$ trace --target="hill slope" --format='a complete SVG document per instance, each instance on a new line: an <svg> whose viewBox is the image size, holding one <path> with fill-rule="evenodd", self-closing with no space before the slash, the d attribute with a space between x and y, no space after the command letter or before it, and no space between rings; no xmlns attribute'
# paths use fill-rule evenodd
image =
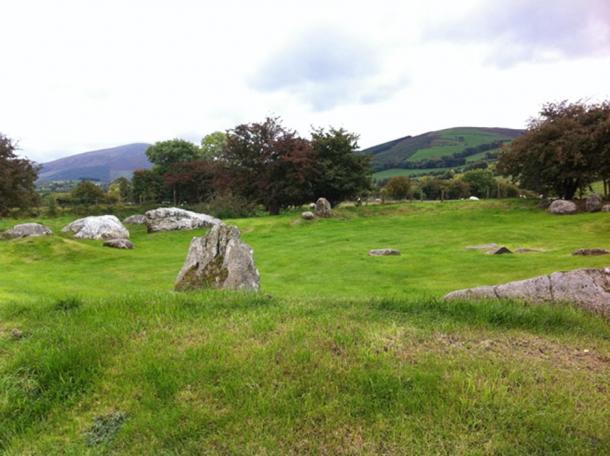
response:
<svg viewBox="0 0 610 456"><path fill-rule="evenodd" d="M499 143L510 141L523 133L523 130L500 128L459 127L449 129L429 132L416 136L407 136L362 150L361 153L372 156L373 168L378 171L396 168L409 168L416 167L416 164L431 160L437 160L443 157L452 157L456 154L461 154L465 160L477 156L483 160L485 156L485 152L497 149Z"/></svg>
<svg viewBox="0 0 610 456"><path fill-rule="evenodd" d="M134 170L151 168L151 164L144 153L150 145L145 143L134 143L111 148L92 151L74 155L43 164L39 177L40 182L56 180L74 180L84 178L95 179L104 182L109 182L116 178L123 176L130 176Z"/></svg>

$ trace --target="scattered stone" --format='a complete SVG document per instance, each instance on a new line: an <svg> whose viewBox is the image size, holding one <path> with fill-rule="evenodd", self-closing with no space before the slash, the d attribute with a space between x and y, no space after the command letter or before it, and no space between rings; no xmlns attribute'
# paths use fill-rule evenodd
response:
<svg viewBox="0 0 610 456"><path fill-rule="evenodd" d="M585 199L585 208L587 212L597 212L601 210L602 208L602 200L600 196L594 193Z"/></svg>
<svg viewBox="0 0 610 456"><path fill-rule="evenodd" d="M559 199L554 201L550 204L549 209L548 209L550 213L560 215L573 214L577 212L577 207L575 203L571 201L563 200Z"/></svg>
<svg viewBox="0 0 610 456"><path fill-rule="evenodd" d="M21 330L17 328L14 328L10 330L10 335L13 340L17 340L22 339L24 335L22 331Z"/></svg>
<svg viewBox="0 0 610 456"><path fill-rule="evenodd" d="M563 302L570 303L587 311L610 317L610 268L602 269L581 269L564 272L556 272L551 274L495 286L485 286L454 291L446 295L444 299L448 300L489 299L513 299L522 300L530 303L555 302Z"/></svg>
<svg viewBox="0 0 610 456"><path fill-rule="evenodd" d="M305 220L311 220L315 219L315 217L314 213L310 211L306 211L301 214L301 217Z"/></svg>
<svg viewBox="0 0 610 456"><path fill-rule="evenodd" d="M474 201L479 201L480 199L478 197L474 196L470 196L469 199L469 200Z"/></svg>
<svg viewBox="0 0 610 456"><path fill-rule="evenodd" d="M84 433L87 446L93 446L106 443L112 440L115 435L121 428L128 416L126 412L120 411L116 411L106 415L95 417L92 425L89 430Z"/></svg>
<svg viewBox="0 0 610 456"><path fill-rule="evenodd" d="M310 203L309 205L309 209L313 211L315 210L316 206L316 204L314 203Z"/></svg>
<svg viewBox="0 0 610 456"><path fill-rule="evenodd" d="M522 247L515 249L515 253L537 253L544 252L544 249L538 248L533 248Z"/></svg>
<svg viewBox="0 0 610 456"><path fill-rule="evenodd" d="M141 214L137 214L128 217L123 220L123 224L125 224L142 225L146 223L146 216Z"/></svg>
<svg viewBox="0 0 610 456"><path fill-rule="evenodd" d="M130 238L129 232L116 216L112 215L105 215L101 216L91 216L79 219L62 228L62 232L73 232L75 238L101 240Z"/></svg>
<svg viewBox="0 0 610 456"><path fill-rule="evenodd" d="M104 242L103 246L112 248L123 249L133 249L134 247L133 243L131 242L127 239L111 239Z"/></svg>
<svg viewBox="0 0 610 456"><path fill-rule="evenodd" d="M603 205L601 211L604 212L610 212L610 204L605 204L607 205Z"/></svg>
<svg viewBox="0 0 610 456"><path fill-rule="evenodd" d="M258 291L260 280L259 273L255 266L252 248L240 240L240 232L237 227L220 224L213 226L206 236L193 238L184 264L178 275L175 286L176 291L185 291L202 288L213 288L254 291Z"/></svg>
<svg viewBox="0 0 610 456"><path fill-rule="evenodd" d="M315 216L320 217L331 217L332 215L332 211L330 202L325 198L320 198L316 201L315 208Z"/></svg>
<svg viewBox="0 0 610 456"><path fill-rule="evenodd" d="M586 248L582 249L579 249L573 252L572 255L577 256L598 256L610 254L610 251L606 249L600 248Z"/></svg>
<svg viewBox="0 0 610 456"><path fill-rule="evenodd" d="M1 233L1 237L5 239L12 239L30 237L35 237L42 236L51 235L52 233L51 229L43 225L36 223L28 223L24 224L19 224Z"/></svg>
<svg viewBox="0 0 610 456"><path fill-rule="evenodd" d="M487 243L489 244L474 245L465 247L465 250L490 250L498 247L499 246L495 243Z"/></svg>
<svg viewBox="0 0 610 456"><path fill-rule="evenodd" d="M500 246L500 247L492 249L486 252L487 254L492 255L512 254L512 251L508 249L508 248L504 246Z"/></svg>
<svg viewBox="0 0 610 456"><path fill-rule="evenodd" d="M182 230L191 230L203 227L210 227L222 224L221 220L206 214L198 213L178 208L160 208L145 212L147 231L150 232Z"/></svg>
<svg viewBox="0 0 610 456"><path fill-rule="evenodd" d="M368 252L369 256L395 256L400 255L400 251L396 249L391 249L385 248L387 249L373 249Z"/></svg>

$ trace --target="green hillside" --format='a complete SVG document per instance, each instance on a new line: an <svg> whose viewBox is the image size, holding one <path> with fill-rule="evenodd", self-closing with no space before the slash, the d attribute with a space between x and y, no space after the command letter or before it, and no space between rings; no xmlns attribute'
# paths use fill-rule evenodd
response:
<svg viewBox="0 0 610 456"><path fill-rule="evenodd" d="M522 130L498 128L460 127L426 133L416 136L408 136L365 149L361 153L372 156L372 163L374 170L378 173L384 170L384 174L376 174L375 178L381 178L389 173L393 175L406 175L421 174L433 169L458 167L478 161L485 161L488 153L497 152L501 143L510 141L521 134Z"/></svg>

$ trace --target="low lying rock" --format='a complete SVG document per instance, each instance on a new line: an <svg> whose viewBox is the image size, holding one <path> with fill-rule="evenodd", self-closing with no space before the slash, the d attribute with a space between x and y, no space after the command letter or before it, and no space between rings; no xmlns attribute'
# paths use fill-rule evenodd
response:
<svg viewBox="0 0 610 456"><path fill-rule="evenodd" d="M253 250L246 244L240 240L240 232L237 227L220 224L212 227L210 231L206 236L193 238L184 264L178 275L175 286L176 291L185 291L203 288L213 288L252 291L258 291L260 284L260 277L253 258Z"/></svg>
<svg viewBox="0 0 610 456"><path fill-rule="evenodd" d="M469 200L474 201L479 201L479 198L475 196L471 196L470 195Z"/></svg>
<svg viewBox="0 0 610 456"><path fill-rule="evenodd" d="M14 340L19 340L23 338L24 336L23 331L17 328L12 328L10 331L10 337Z"/></svg>
<svg viewBox="0 0 610 456"><path fill-rule="evenodd" d="M332 210L330 202L325 198L319 198L315 204L315 211L314 209L315 216L324 218L325 217L332 217Z"/></svg>
<svg viewBox="0 0 610 456"><path fill-rule="evenodd" d="M607 205L603 205L601 211L604 212L610 212L610 204L605 204Z"/></svg>
<svg viewBox="0 0 610 456"><path fill-rule="evenodd" d="M127 239L111 239L111 240L104 241L103 246L112 248L123 249L133 249L134 247L133 243L131 242Z"/></svg>
<svg viewBox="0 0 610 456"><path fill-rule="evenodd" d="M575 203L571 201L563 200L559 199L552 202L549 207L549 212L553 214L562 215L573 214L577 212L577 207Z"/></svg>
<svg viewBox="0 0 610 456"><path fill-rule="evenodd" d="M450 300L487 299L513 299L525 301L531 303L556 302L563 302L570 303L587 311L610 317L610 268L602 269L581 269L564 272L557 272L524 280L511 282L495 286L485 286L454 291L446 295L443 299Z"/></svg>
<svg viewBox="0 0 610 456"><path fill-rule="evenodd" d="M582 249L579 249L573 252L572 255L577 256L598 256L610 254L610 251L606 249L600 248L586 248Z"/></svg>
<svg viewBox="0 0 610 456"><path fill-rule="evenodd" d="M146 216L141 214L137 214L128 217L123 220L123 224L127 224L142 225L146 223Z"/></svg>
<svg viewBox="0 0 610 456"><path fill-rule="evenodd" d="M488 251L486 253L490 255L497 255L508 254L512 254L512 251L506 247L505 246L501 246L496 248L495 248Z"/></svg>
<svg viewBox="0 0 610 456"><path fill-rule="evenodd" d="M600 196L596 194L593 194L586 198L585 203L585 207L586 211L591 212L597 212L601 210L602 208L602 200Z"/></svg>
<svg viewBox="0 0 610 456"><path fill-rule="evenodd" d="M515 253L539 253L544 252L544 249L538 248L533 248L522 247L515 249Z"/></svg>
<svg viewBox="0 0 610 456"><path fill-rule="evenodd" d="M391 249L387 248L385 249L373 249L368 252L369 256L395 256L400 255L400 251L396 249Z"/></svg>
<svg viewBox="0 0 610 456"><path fill-rule="evenodd" d="M101 240L130 238L129 232L116 216L112 215L105 215L101 216L91 216L79 219L62 228L62 232L72 232L75 238Z"/></svg>
<svg viewBox="0 0 610 456"><path fill-rule="evenodd" d="M27 223L25 224L19 224L7 230L0 234L3 239L12 239L30 237L34 237L50 235L52 234L52 230L45 226L37 223Z"/></svg>
<svg viewBox="0 0 610 456"><path fill-rule="evenodd" d="M302 219L307 220L311 220L315 219L315 217L314 213L310 211L306 211L301 214Z"/></svg>
<svg viewBox="0 0 610 456"><path fill-rule="evenodd" d="M487 243L489 244L474 245L465 247L465 250L490 250L498 247L498 244L494 243Z"/></svg>
<svg viewBox="0 0 610 456"><path fill-rule="evenodd" d="M178 208L159 208L145 212L147 231L150 232L182 230L191 230L203 227L210 227L222 224L221 220L206 214L202 214Z"/></svg>

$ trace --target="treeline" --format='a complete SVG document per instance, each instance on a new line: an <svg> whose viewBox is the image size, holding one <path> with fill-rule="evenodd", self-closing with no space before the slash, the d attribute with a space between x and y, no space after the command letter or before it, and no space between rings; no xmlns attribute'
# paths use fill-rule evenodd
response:
<svg viewBox="0 0 610 456"><path fill-rule="evenodd" d="M466 158L483 152L501 148L503 144L510 142L507 140L499 140L493 142L466 148L463 150L452 154L434 158L421 160L414 162L406 161L385 163L381 166L381 170L390 169L427 169L463 167L467 162ZM499 152L488 152L484 158L488 160L497 158Z"/></svg>

